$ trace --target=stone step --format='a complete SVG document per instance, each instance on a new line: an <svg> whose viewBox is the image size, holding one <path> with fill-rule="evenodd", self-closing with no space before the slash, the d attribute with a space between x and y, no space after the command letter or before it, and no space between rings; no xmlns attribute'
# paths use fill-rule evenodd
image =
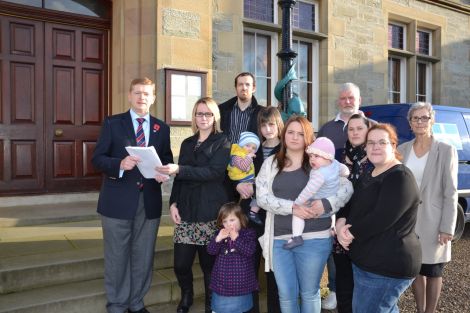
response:
<svg viewBox="0 0 470 313"><path fill-rule="evenodd" d="M101 226L97 225L98 221L86 222L88 227L84 227L84 222L53 225L53 230L46 230L47 235L35 237L28 237L28 231L21 229L25 228L34 233L31 227L14 227L9 229L13 234L1 235L0 250L0 294L31 289L35 288L103 277L103 255ZM173 245L172 240L173 226L161 226L157 240L154 267L158 269L172 268L173 264Z"/></svg>
<svg viewBox="0 0 470 313"><path fill-rule="evenodd" d="M5 227L26 226L41 225L55 223L95 220L100 218L96 211L98 195L97 193L87 193L89 194L65 195L57 195L56 197L48 196L33 196L23 198L32 198L24 200L22 197L0 197L0 228ZM169 199L169 194L163 194L163 202L162 215L169 215L168 203Z"/></svg>
<svg viewBox="0 0 470 313"><path fill-rule="evenodd" d="M0 313L37 313L41 312L56 313L62 312L73 313L82 313L86 312L101 313L105 313L105 301L104 283L101 278L92 280L70 283L54 286L46 287L4 295L0 295ZM180 296L180 291L174 274L172 269L163 269L154 272L151 289L145 298L145 304L148 306L178 301ZM202 273L197 265L193 267L194 277L194 288L195 296L201 296L204 292Z"/></svg>
<svg viewBox="0 0 470 313"><path fill-rule="evenodd" d="M33 195L11 196L0 197L0 208L9 207L42 205L71 203L72 202L78 202L97 201L99 193L97 192L83 192L81 193L69 193L53 194Z"/></svg>

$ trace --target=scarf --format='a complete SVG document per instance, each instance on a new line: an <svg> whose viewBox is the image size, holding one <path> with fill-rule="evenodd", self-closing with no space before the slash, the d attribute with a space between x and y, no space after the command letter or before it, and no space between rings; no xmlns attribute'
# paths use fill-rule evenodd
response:
<svg viewBox="0 0 470 313"><path fill-rule="evenodd" d="M358 180L359 176L364 172L365 166L368 162L365 149L365 143L359 146L353 147L347 139L345 146L345 153L346 161L348 160L352 165L350 169L350 174L348 178L354 186Z"/></svg>

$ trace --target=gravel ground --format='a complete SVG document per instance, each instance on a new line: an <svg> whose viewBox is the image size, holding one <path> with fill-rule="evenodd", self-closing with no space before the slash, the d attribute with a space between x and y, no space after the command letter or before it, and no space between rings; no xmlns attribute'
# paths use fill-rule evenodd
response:
<svg viewBox="0 0 470 313"><path fill-rule="evenodd" d="M437 312L442 313L470 313L470 224L467 224L465 231L460 240L453 244L452 249L452 261L444 268L443 282L443 286ZM402 297L399 305L401 313L412 313L416 312L414 302L414 298L409 288Z"/></svg>

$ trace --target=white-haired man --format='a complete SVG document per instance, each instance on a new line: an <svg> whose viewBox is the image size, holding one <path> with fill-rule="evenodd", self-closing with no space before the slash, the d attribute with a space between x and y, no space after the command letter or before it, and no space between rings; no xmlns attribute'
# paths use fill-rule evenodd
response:
<svg viewBox="0 0 470 313"><path fill-rule="evenodd" d="M353 83L349 82L341 85L339 89L339 94L337 102L338 109L338 113L334 119L324 124L320 129L317 137L326 137L333 141L336 149L335 158L341 162L342 155L347 138L347 132L346 125L349 119L352 115L360 112L359 109L362 100L360 94L360 90L358 86Z"/></svg>

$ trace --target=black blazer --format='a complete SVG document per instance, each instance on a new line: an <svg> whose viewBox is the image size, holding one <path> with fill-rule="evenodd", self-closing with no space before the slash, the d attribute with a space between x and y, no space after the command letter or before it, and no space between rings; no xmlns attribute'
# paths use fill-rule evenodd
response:
<svg viewBox="0 0 470 313"><path fill-rule="evenodd" d="M143 182L144 201L147 219L153 219L161 217L162 207L161 185L154 179L144 179L137 167L129 171L124 171L123 177L119 179L120 163L128 154L124 147L129 146L136 146L135 133L129 110L126 112L105 118L101 131L92 159L93 166L104 173L104 177L98 202L98 213L108 217L120 219L133 219L136 213L140 191L139 184ZM163 164L174 162L170 144L170 131L168 125L150 115L150 136L148 146L154 146Z"/></svg>
<svg viewBox="0 0 470 313"><path fill-rule="evenodd" d="M227 138L223 133L211 134L201 145L196 151L194 151L198 138L198 134L192 136L184 140L181 145L179 161L179 172L176 176L174 181L169 204L176 203L182 221L191 222L208 222L216 219L220 208L228 199L223 183L227 165L230 158L230 144Z"/></svg>

